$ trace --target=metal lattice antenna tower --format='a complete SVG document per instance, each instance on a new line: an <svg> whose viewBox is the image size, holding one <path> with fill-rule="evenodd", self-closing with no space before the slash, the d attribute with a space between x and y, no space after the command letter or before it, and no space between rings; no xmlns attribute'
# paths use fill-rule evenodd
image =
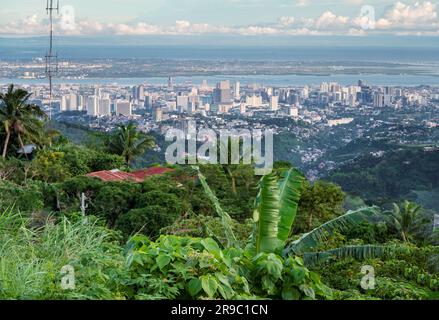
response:
<svg viewBox="0 0 439 320"><path fill-rule="evenodd" d="M52 78L57 74L58 70L58 60L57 55L53 53L53 11L56 10L59 14L59 0L57 0L56 7L54 5L54 0L47 0L47 4L46 9L47 13L49 16L50 28L49 45L49 49L45 56L46 60L46 68L45 70L46 76L49 80L49 121L52 117Z"/></svg>

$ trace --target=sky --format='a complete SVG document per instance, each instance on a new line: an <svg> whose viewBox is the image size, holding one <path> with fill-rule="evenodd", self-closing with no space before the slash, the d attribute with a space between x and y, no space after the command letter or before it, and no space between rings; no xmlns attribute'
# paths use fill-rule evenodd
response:
<svg viewBox="0 0 439 320"><path fill-rule="evenodd" d="M365 36L385 34L399 36L409 35L434 37L439 35L439 1L383 0L262 0L77 0L60 0L60 13L55 16L55 34L69 36L129 36L206 35L275 36ZM33 36L47 34L46 0L3 0L0 9L0 36Z"/></svg>

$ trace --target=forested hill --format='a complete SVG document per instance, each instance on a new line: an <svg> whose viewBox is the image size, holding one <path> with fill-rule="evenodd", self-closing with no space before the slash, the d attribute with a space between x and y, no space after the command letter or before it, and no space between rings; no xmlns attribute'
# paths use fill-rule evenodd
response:
<svg viewBox="0 0 439 320"><path fill-rule="evenodd" d="M378 153L370 153L359 157L344 164L329 174L326 179L342 186L343 190L354 195L358 195L367 200L380 203L384 203L407 198L414 200L431 209L439 210L439 173L436 166L439 162L439 148L418 147L410 149L401 149L389 151L382 154Z"/></svg>

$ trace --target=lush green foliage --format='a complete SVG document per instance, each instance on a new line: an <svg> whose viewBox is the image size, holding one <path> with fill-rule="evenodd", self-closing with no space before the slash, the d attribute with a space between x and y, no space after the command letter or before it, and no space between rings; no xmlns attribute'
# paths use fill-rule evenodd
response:
<svg viewBox="0 0 439 320"><path fill-rule="evenodd" d="M116 235L107 229L96 224L85 224L81 221L70 222L64 218L56 223L46 223L42 229L30 228L30 220L10 211L0 214L0 299L119 299L124 298L123 285L117 281L119 275L124 273L124 259L122 253L122 249L118 244ZM63 290L61 286L62 275L61 270L65 265L70 265L75 269L76 286L75 290Z"/></svg>
<svg viewBox="0 0 439 320"><path fill-rule="evenodd" d="M325 283L338 290L335 295L341 299L416 299L437 299L439 291L439 277L436 269L438 265L431 261L431 257L439 252L437 247L427 247L419 248L412 245L399 245L397 250L389 250L384 257L361 261L350 258L341 260L328 262L315 268L319 270ZM360 285L361 280L364 276L360 269L365 265L373 266L376 271L375 288L368 290L362 289Z"/></svg>
<svg viewBox="0 0 439 320"><path fill-rule="evenodd" d="M359 158L354 161L348 162L329 175L328 179L340 185L344 191L361 197L367 200L379 204L389 203L406 199L410 196L415 201L424 200L415 192L433 192L439 188L439 174L437 168L437 163L439 163L439 150L426 151L423 147L408 149L401 149L387 152L383 157L376 157L368 154ZM429 208L438 210L439 208L433 201L427 201L422 205L429 205Z"/></svg>
<svg viewBox="0 0 439 320"><path fill-rule="evenodd" d="M321 283L319 276L306 268L300 258L284 258L272 253L262 253L256 256L251 255L242 249L232 248L221 249L215 241L209 238L204 239L196 238L185 238L170 236L162 236L155 242L150 242L147 238L137 236L131 239L129 246L128 261L131 279L130 284L135 298L142 299L246 299L271 298L278 299L303 299L332 298L332 291Z"/></svg>

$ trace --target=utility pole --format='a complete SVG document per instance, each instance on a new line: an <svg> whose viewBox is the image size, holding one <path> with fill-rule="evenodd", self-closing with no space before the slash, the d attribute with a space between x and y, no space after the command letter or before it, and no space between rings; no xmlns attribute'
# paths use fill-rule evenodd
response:
<svg viewBox="0 0 439 320"><path fill-rule="evenodd" d="M56 3L56 8L54 5L54 0L47 0L46 12L49 16L50 29L49 40L49 49L45 56L46 60L46 65L45 72L46 76L49 80L49 120L53 119L52 118L52 78L57 74L58 70L58 59L57 55L53 53L53 11L59 12L59 0Z"/></svg>

